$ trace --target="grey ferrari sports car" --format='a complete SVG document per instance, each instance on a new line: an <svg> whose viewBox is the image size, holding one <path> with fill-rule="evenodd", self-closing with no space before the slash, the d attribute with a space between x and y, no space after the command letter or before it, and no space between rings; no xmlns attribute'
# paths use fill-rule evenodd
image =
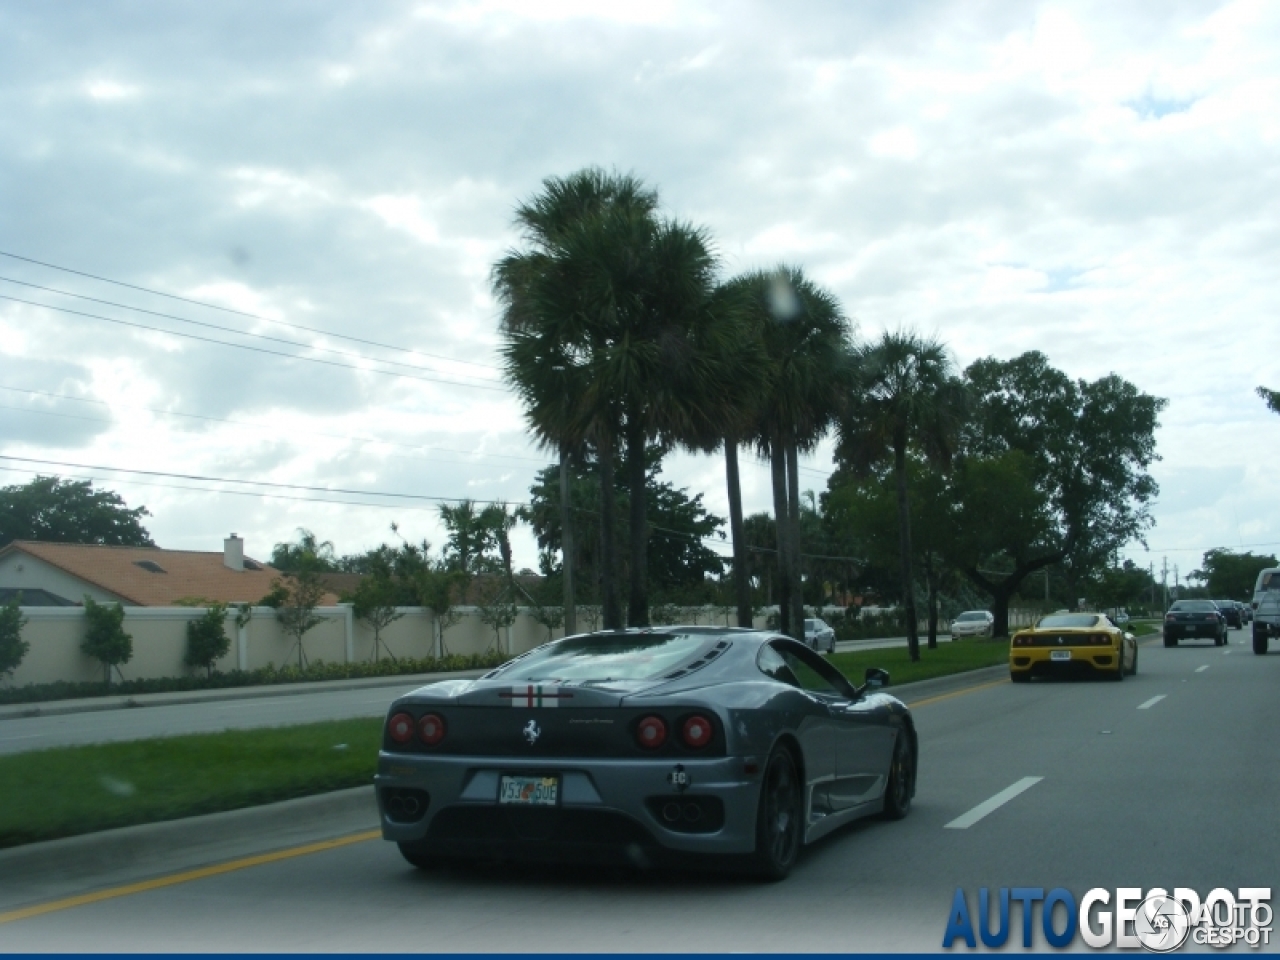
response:
<svg viewBox="0 0 1280 960"><path fill-rule="evenodd" d="M767 632L687 626L581 634L539 646L477 679L439 681L397 699L389 710L375 779L384 839L396 842L408 862L426 868L442 860L524 858L651 863L746 859L763 878L780 879L789 872L802 846L857 818L879 814L894 820L907 815L916 784L917 738L907 706L880 690L889 674L872 668L857 687L806 645Z"/></svg>

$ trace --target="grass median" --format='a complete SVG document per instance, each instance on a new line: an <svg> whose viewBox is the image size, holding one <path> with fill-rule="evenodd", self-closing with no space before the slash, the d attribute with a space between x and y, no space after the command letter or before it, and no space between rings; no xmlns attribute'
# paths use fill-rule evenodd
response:
<svg viewBox="0 0 1280 960"><path fill-rule="evenodd" d="M0 757L0 848L130 825L235 809L372 783L380 741L382 718L363 718L287 727L231 731L36 751Z"/></svg>
<svg viewBox="0 0 1280 960"><path fill-rule="evenodd" d="M889 671L891 678L890 693L893 687L901 684L944 676L997 665L1007 665L1009 661L1009 639L966 638L940 643L936 649L930 649L922 638L920 645L920 660L912 663L905 642L901 646L838 653L828 656L828 660L855 683L861 683L867 667L879 667Z"/></svg>

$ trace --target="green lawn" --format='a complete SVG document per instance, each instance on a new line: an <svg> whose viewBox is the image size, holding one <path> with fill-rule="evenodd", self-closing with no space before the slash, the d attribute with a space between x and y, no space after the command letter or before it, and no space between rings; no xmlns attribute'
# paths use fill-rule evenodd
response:
<svg viewBox="0 0 1280 960"><path fill-rule="evenodd" d="M217 733L45 750L0 757L0 848L117 827L239 808L371 783L380 742L382 718L366 718L287 727Z"/></svg>
<svg viewBox="0 0 1280 960"><path fill-rule="evenodd" d="M1007 664L1009 659L1009 640L1004 638L990 639L966 639L940 643L936 649L930 650L922 638L920 648L920 660L914 663L910 661L905 643L898 647L837 653L828 657L829 661L853 681L861 684L866 667L880 667L890 672L892 686L996 665Z"/></svg>

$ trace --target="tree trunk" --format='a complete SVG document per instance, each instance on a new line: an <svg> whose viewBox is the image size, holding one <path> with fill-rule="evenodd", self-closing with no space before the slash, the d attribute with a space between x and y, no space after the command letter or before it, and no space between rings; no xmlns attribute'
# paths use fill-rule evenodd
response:
<svg viewBox="0 0 1280 960"><path fill-rule="evenodd" d="M905 437L900 435L894 437L895 473L899 519L899 543L905 624L907 632L909 657L912 662L918 661L920 656L919 648L918 619L916 609L912 576L910 518L906 478L905 449Z"/></svg>
<svg viewBox="0 0 1280 960"><path fill-rule="evenodd" d="M725 451L727 486L733 554L733 582L737 608L738 627L749 628L753 626L751 597L747 566L747 559L738 462L736 437L729 435L724 440Z"/></svg>
<svg viewBox="0 0 1280 960"><path fill-rule="evenodd" d="M569 476L569 458L566 446L562 443L560 450L561 539L562 543L562 569L564 593L563 606L564 636L576 634L576 611L573 568L574 563L573 520Z"/></svg>
<svg viewBox="0 0 1280 960"><path fill-rule="evenodd" d="M623 626L617 574L617 510L614 474L614 447L612 435L603 430L597 445L598 449L601 507L601 559L600 570L603 628L607 630L620 630Z"/></svg>
<svg viewBox="0 0 1280 960"><path fill-rule="evenodd" d="M792 631L790 635L799 642L804 642L804 619L800 526L800 516L798 482L798 453L795 442L787 443L786 453L789 526L789 552L791 583L791 611Z"/></svg>
<svg viewBox="0 0 1280 960"><path fill-rule="evenodd" d="M932 555L927 555L925 561L925 572L928 591L928 639L927 644L929 649L937 649L937 641L939 617L938 612L938 600L937 575Z"/></svg>
<svg viewBox="0 0 1280 960"><path fill-rule="evenodd" d="M790 636L791 603L790 590L790 563L789 512L787 504L785 456L776 432L771 439L770 461L774 503L779 621L779 631Z"/></svg>
<svg viewBox="0 0 1280 960"><path fill-rule="evenodd" d="M628 461L630 582L628 624L633 627L649 626L649 614L647 590L647 538L646 469L645 456L646 438L642 423L633 419L627 426L627 457Z"/></svg>

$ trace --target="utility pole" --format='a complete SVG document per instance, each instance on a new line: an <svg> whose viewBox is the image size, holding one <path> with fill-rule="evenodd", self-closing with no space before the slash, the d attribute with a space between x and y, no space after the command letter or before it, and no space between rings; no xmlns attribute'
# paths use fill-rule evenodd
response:
<svg viewBox="0 0 1280 960"><path fill-rule="evenodd" d="M1167 578L1168 576L1168 564L1166 555L1162 562L1162 583L1164 603L1165 610L1167 611L1169 604Z"/></svg>
<svg viewBox="0 0 1280 960"><path fill-rule="evenodd" d="M1180 595L1180 583L1179 568L1176 563L1174 566L1175 588L1174 594L1176 600Z"/></svg>

